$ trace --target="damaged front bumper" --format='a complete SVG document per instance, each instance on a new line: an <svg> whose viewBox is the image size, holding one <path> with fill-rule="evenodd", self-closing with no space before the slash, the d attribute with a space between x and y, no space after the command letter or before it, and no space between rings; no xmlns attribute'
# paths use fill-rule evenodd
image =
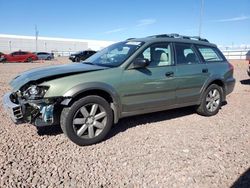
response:
<svg viewBox="0 0 250 188"><path fill-rule="evenodd" d="M59 123L58 122L58 118L54 118L56 117L55 112L55 108L54 110L55 104L53 103L47 103L43 101L34 101L31 103L25 102L27 103L21 102L17 100L13 100L13 95L10 93L6 93L3 98L3 104L4 108L14 123L18 124L22 123L26 123L28 122L33 124L38 127L51 125Z"/></svg>
<svg viewBox="0 0 250 188"><path fill-rule="evenodd" d="M14 123L22 123L23 116L23 112L22 108L20 104L16 104L12 102L10 96L11 98L11 93L6 93L3 97L3 104L4 108Z"/></svg>

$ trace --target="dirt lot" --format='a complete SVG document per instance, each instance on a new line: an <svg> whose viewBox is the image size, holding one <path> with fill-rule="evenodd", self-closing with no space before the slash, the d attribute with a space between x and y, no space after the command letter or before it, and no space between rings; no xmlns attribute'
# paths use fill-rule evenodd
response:
<svg viewBox="0 0 250 188"><path fill-rule="evenodd" d="M62 133L59 127L46 128L38 134L36 128L27 124L15 126L0 105L0 187L81 187L142 187L229 187L233 185L237 187L250 187L250 102L250 80L246 72L247 63L243 61L233 61L237 82L235 90L227 99L228 104L222 107L218 115L208 118L197 115L192 107L139 116L123 119L112 129L108 139L99 144L86 147L79 147L68 140ZM8 82L17 74L25 70L36 67L68 62L64 59L59 59L51 62L27 64L23 63L15 64L0 64L0 97L9 90Z"/></svg>

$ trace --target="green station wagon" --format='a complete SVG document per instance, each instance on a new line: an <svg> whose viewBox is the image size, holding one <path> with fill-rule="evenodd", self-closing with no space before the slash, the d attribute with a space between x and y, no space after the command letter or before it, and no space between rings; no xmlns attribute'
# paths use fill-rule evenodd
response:
<svg viewBox="0 0 250 188"><path fill-rule="evenodd" d="M60 124L64 133L70 140L79 145L89 145L102 141L110 130L113 124L117 124L120 118L131 116L187 106L195 106L199 115L210 116L217 114L221 106L222 102L226 100L226 96L233 91L235 83L233 76L233 67L225 58L215 45L202 38L183 36L176 34L164 34L141 38L134 38L121 42L116 43L100 51L81 63L53 66L29 70L15 77L10 83L12 91L4 95L3 100L4 106L15 123L31 123L38 127Z"/></svg>

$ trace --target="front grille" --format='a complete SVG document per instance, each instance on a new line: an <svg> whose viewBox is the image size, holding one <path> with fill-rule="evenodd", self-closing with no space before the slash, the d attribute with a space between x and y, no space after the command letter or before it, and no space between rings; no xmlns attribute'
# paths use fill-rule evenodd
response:
<svg viewBox="0 0 250 188"><path fill-rule="evenodd" d="M17 106L19 107L14 107L13 109L13 113L16 118L16 119L20 119L24 117L23 116L21 106Z"/></svg>

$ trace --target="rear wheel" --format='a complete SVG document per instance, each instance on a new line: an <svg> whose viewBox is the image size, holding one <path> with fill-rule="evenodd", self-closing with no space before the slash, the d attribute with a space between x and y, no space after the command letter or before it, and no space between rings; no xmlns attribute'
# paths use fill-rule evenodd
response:
<svg viewBox="0 0 250 188"><path fill-rule="evenodd" d="M221 87L215 84L211 84L206 90L203 96L201 103L198 107L197 109L197 113L204 116L212 116L218 113L219 110L221 106L222 101L223 91Z"/></svg>
<svg viewBox="0 0 250 188"><path fill-rule="evenodd" d="M75 102L72 106L68 108L64 108L61 115L61 127L65 135L72 141L78 145L83 146L97 143L104 139L108 133L113 123L113 114L109 104L106 100L98 96L89 96L81 99Z"/></svg>
<svg viewBox="0 0 250 188"><path fill-rule="evenodd" d="M26 62L33 62L33 60L30 56L29 58L27 58Z"/></svg>

